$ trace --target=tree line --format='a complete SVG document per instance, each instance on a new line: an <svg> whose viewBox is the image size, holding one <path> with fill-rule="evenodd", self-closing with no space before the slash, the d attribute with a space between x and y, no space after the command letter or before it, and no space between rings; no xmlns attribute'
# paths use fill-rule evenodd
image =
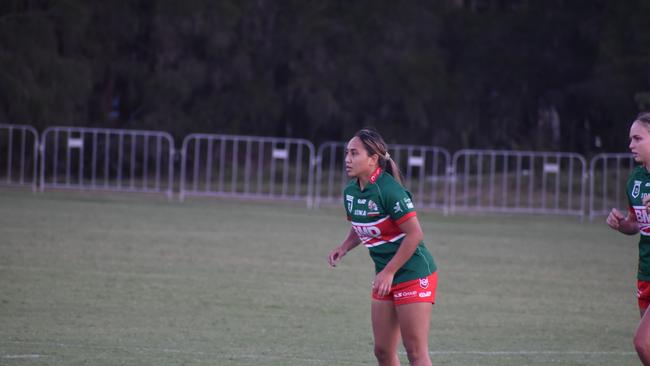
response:
<svg viewBox="0 0 650 366"><path fill-rule="evenodd" d="M42 129L51 125L64 125L163 130L179 138L193 132L296 137L318 142L346 139L359 128L369 126L379 129L389 142L436 145L450 149L473 148L560 150L591 154L604 151L625 151L629 123L639 111L650 108L650 3L646 0L447 0L398 2L381 0L335 1L307 0L142 0L120 1L45 0L5 0L0 3L0 123L26 123Z"/></svg>

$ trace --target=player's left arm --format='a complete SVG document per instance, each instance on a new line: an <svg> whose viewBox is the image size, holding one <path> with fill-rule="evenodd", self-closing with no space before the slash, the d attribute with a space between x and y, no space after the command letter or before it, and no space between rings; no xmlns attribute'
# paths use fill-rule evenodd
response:
<svg viewBox="0 0 650 366"><path fill-rule="evenodd" d="M406 234L393 258L389 261L382 271L377 274L374 281L373 286L379 295L383 296L387 295L390 291L395 273L412 257L418 245L423 239L423 233L417 217L414 215L398 225L402 232Z"/></svg>

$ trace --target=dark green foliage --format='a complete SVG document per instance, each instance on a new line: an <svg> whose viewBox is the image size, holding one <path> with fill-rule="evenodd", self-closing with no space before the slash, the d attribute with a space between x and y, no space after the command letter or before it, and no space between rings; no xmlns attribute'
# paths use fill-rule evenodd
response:
<svg viewBox="0 0 650 366"><path fill-rule="evenodd" d="M42 129L50 125L74 125L165 130L179 139L192 132L304 137L317 143L327 140L344 140L362 126L377 126L390 142L439 145L452 150L465 147L568 150L586 153L624 150L628 125L641 107L646 109L650 82L650 5L647 1L477 0L453 0L431 2L347 1L171 1L28 1L6 0L0 4L0 122L32 124Z"/></svg>

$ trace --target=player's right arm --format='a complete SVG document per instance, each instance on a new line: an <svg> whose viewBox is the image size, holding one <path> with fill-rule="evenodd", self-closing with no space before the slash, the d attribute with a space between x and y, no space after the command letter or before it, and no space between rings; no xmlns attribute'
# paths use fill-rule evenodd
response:
<svg viewBox="0 0 650 366"><path fill-rule="evenodd" d="M328 257L328 261L331 266L335 267L345 254L354 248L362 242L352 227L348 235L341 245L333 249L330 253Z"/></svg>
<svg viewBox="0 0 650 366"><path fill-rule="evenodd" d="M613 208L607 218L606 221L609 227L622 233L628 235L633 235L639 233L639 226L634 213L630 211L627 216L615 208Z"/></svg>

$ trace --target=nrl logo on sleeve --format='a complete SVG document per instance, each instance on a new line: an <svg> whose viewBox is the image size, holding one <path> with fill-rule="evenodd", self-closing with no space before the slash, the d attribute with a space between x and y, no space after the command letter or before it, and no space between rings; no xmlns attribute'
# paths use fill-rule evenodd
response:
<svg viewBox="0 0 650 366"><path fill-rule="evenodd" d="M394 213L403 212L399 201L398 200L395 204L395 205L393 209Z"/></svg>
<svg viewBox="0 0 650 366"><path fill-rule="evenodd" d="M642 182L638 180L635 180L632 192L632 197L634 198L638 198L640 191L640 186Z"/></svg>
<svg viewBox="0 0 650 366"><path fill-rule="evenodd" d="M407 197L403 199L404 202L406 207L409 209L413 209L414 207L414 206L411 199Z"/></svg>

